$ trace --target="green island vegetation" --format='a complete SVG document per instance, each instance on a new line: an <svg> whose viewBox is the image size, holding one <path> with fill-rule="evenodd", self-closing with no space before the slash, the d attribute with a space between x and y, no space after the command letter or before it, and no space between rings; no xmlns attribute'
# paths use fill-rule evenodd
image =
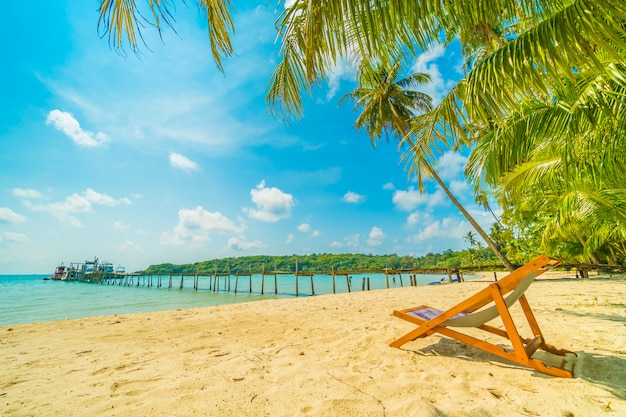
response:
<svg viewBox="0 0 626 417"><path fill-rule="evenodd" d="M354 69L354 90L339 101L352 101L357 116L354 128L366 131L374 147L381 138L397 140L410 177L423 192L425 180L434 179L503 266L509 269L530 259L533 254L544 253L570 263L624 265L626 258L626 2L620 0L495 0L470 2L423 0L374 1L352 0L297 0L287 3L278 0L276 26L280 49L276 67L267 85L268 111L286 121L303 118L305 99L327 81L335 65L347 63ZM142 2L149 12L127 7L127 0L100 0L99 28L115 49L141 49L141 30L163 30L174 24L175 1ZM412 65L424 52L454 44L459 44L464 62L463 75L437 102L419 90L429 79L429 74L411 72ZM440 178L442 154L456 151L467 157L464 174L473 188L474 200L497 215L490 233L483 230ZM233 56L234 8L230 1L195 1L206 18L209 40L217 67L224 72L223 61ZM464 264L463 255L448 253L417 258L344 255L348 266L392 266L395 262L430 266ZM300 258L301 270L330 267L333 255L312 255ZM242 269L250 269L255 261L273 269L274 257L240 259ZM215 268L211 261L192 265L190 269Z"/></svg>
<svg viewBox="0 0 626 417"><path fill-rule="evenodd" d="M229 272L234 273L255 273L275 271L294 272L297 261L299 272L330 272L334 267L334 271L381 271L387 268L396 270L419 269L431 269L453 267L467 267L487 265L498 265L498 260L488 248L482 248L478 250L453 251L447 250L440 254L431 253L418 257L392 255L350 254L322 254L275 256L267 256L263 255L253 256L234 257L210 260L189 264L176 265L171 263L152 265L140 272L151 275L168 274L222 273Z"/></svg>

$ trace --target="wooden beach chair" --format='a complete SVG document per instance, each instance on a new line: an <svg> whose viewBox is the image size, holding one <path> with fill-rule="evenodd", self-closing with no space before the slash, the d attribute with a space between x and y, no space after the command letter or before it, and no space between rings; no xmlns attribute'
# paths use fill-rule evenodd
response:
<svg viewBox="0 0 626 417"><path fill-rule="evenodd" d="M559 262L546 256L541 256L519 268L500 280L491 284L486 288L447 310L443 311L427 306L422 306L398 311L394 311L394 315L417 325L418 327L390 344L393 347L399 347L410 341L437 333L450 337L503 358L546 374L554 376L572 378L572 372L563 367L568 363L564 355L576 353L554 347L546 343L524 293L536 277L552 267L556 266ZM473 327L509 339L513 350L506 350L502 347L451 329L453 327ZM508 308L517 301L519 302L533 334L534 338L524 338L519 334ZM551 367L531 356L539 349L563 357L559 367ZM484 324L498 316L502 319L505 330Z"/></svg>

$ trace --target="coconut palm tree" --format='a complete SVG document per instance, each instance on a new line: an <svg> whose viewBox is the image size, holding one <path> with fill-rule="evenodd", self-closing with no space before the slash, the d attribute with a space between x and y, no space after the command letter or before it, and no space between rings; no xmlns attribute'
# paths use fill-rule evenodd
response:
<svg viewBox="0 0 626 417"><path fill-rule="evenodd" d="M280 60L270 81L267 98L270 111L285 118L302 116L303 110L301 96L310 92L313 85L324 81L330 68L340 59L375 62L389 66L399 59L410 60L434 42L448 43L459 38L469 63L467 74L434 109L413 119L407 139L405 156L411 164L411 174L430 173L433 160L424 159L435 146L469 145L477 149L472 153L489 151L490 158L476 157L472 166L474 178L487 178L493 188L506 178L531 186L529 180L540 176L523 174L545 169L545 164L536 164L537 170L525 169L529 154L534 154L537 163L547 137L564 143L559 164L563 166L560 178L576 178L578 158L570 137L587 138L588 148L602 151L591 160L585 161L587 174L611 185L611 173L620 170L617 155L625 142L626 98L623 88L626 84L626 3L622 0L484 0L473 3L432 0L365 1L361 0L297 0L279 16L276 23L281 43ZM137 0L100 0L100 29L114 47L136 49L141 41L143 19L160 30L173 22L172 5L177 1L147 0L139 7ZM219 69L224 58L233 53L229 35L234 31L231 0L196 0L198 6L206 15L212 50ZM606 201L606 213L613 213L611 199L619 198L620 187L595 189L596 202ZM579 184L601 185L602 181L584 181ZM569 208L565 205L554 208L561 212ZM483 186L482 180L474 182L477 187ZM568 182L570 188L578 183Z"/></svg>
<svg viewBox="0 0 626 417"><path fill-rule="evenodd" d="M424 93L410 89L426 82L431 78L427 74L415 73L404 78L400 78L401 65L397 63L391 66L388 70L380 63L372 67L365 63L359 69L359 81L356 89L352 92L345 95L339 103L351 98L355 103L355 110L362 110L355 123L356 129L366 129L374 147L383 134L388 141L390 136L404 139L411 147L414 152L417 148L413 146L411 138L406 136L409 130L410 122L416 111L429 111L431 107L431 98ZM412 158L419 159L420 165L424 170L419 172L417 176L420 190L424 190L423 184L424 176L433 178L448 197L470 223L489 247L509 270L516 269L495 244L488 235L455 197L426 158L432 158L433 150L428 149L419 154L414 153Z"/></svg>

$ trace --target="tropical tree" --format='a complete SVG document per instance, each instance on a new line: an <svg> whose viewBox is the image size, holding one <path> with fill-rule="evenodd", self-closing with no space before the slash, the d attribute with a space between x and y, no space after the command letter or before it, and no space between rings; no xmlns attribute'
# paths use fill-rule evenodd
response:
<svg viewBox="0 0 626 417"><path fill-rule="evenodd" d="M626 3L622 0L485 0L473 3L431 0L366 1L362 0L296 0L276 21L281 43L281 58L269 83L268 104L272 112L283 117L298 117L303 114L301 95L310 93L313 85L324 81L330 68L340 59L381 63L387 67L396 62L410 60L434 42L448 43L459 38L467 61L467 74L434 109L413 119L406 140L405 155L412 165L409 174L427 173L434 161L427 157L435 147L468 145L474 148L468 169L477 190L488 186L501 195L500 203L510 210L524 210L532 204L534 182L540 181L540 193L554 197L541 206L537 218L546 225L542 243L576 235L579 243L571 246L591 257L606 253L613 258L624 252L623 236L623 164L626 112ZM131 49L137 48L143 16L159 29L172 23L171 2L146 0L145 7L149 12L141 14L134 0L101 0L100 28L115 47L122 48L127 40ZM219 68L223 58L232 55L230 35L234 29L231 18L232 7L229 0L196 0L206 14L213 53ZM572 233L579 219L588 222L591 214L597 216L592 234ZM606 231L601 225L607 221L617 232ZM548 210L559 214L550 218Z"/></svg>
<svg viewBox="0 0 626 417"><path fill-rule="evenodd" d="M360 67L359 76L357 87L354 91L345 95L339 103L351 98L355 103L355 110L362 110L355 123L356 129L366 129L374 147L377 141L384 134L388 141L391 135L411 143L411 138L406 136L410 128L411 120L414 116L416 111L426 112L431 109L431 98L424 93L410 89L431 80L427 74L415 73L400 79L401 67L399 63L394 64L387 70L383 65L379 63L372 67L365 61ZM431 158L434 150L423 148L417 153L418 148L412 146L412 158L420 160L420 166L425 169L417 173L418 182L420 190L424 189L423 181L425 176L433 178L448 197L470 223L505 266L511 270L515 268L492 240L452 193L426 158Z"/></svg>

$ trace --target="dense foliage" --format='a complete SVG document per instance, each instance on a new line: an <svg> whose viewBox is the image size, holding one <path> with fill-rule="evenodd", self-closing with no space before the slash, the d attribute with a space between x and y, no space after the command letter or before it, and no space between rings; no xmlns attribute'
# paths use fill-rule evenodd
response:
<svg viewBox="0 0 626 417"><path fill-rule="evenodd" d="M484 248L461 251L446 250L441 254L430 253L421 257L390 255L338 254L321 254L278 256L253 256L235 257L210 260L189 264L176 265L168 263L149 266L144 272L148 274L160 274L231 273L257 273L274 271L295 272L297 263L299 272L329 272L334 268L335 272L365 270L370 271L383 270L387 268L396 270L407 269L427 269L465 266L466 267L498 264L498 260L489 249Z"/></svg>

